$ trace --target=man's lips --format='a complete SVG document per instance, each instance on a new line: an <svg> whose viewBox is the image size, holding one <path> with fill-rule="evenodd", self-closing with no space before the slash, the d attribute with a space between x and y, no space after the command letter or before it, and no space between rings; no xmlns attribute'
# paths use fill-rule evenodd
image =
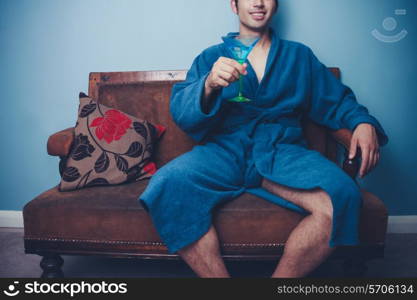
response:
<svg viewBox="0 0 417 300"><path fill-rule="evenodd" d="M253 19L256 20L263 20L265 18L266 12L253 12L251 13L250 13Z"/></svg>

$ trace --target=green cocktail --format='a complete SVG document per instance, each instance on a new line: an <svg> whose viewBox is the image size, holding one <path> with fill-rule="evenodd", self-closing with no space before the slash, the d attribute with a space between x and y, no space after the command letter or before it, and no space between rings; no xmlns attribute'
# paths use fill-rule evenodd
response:
<svg viewBox="0 0 417 300"><path fill-rule="evenodd" d="M234 59L240 63L241 65L246 62L247 57L253 48L259 40L258 36L245 35L241 35L238 33L233 33L223 37L222 38L227 48L231 53ZM243 78L241 74L239 77L239 95L231 99L228 99L228 101L235 102L248 102L252 100L242 95L243 88Z"/></svg>

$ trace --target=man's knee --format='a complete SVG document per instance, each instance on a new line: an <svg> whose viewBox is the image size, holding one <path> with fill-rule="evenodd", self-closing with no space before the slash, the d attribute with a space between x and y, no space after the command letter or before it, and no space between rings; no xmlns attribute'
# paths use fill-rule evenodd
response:
<svg viewBox="0 0 417 300"><path fill-rule="evenodd" d="M315 198L312 207L312 213L316 215L319 215L325 218L330 221L333 217L333 207L332 200L329 194L324 190L320 188L316 188L318 189L314 189L314 191L312 194L312 198Z"/></svg>
<svg viewBox="0 0 417 300"><path fill-rule="evenodd" d="M356 184L351 178L346 178L346 180L334 180L331 187L332 195L331 195L325 190L321 188L317 189L318 193L317 194L318 199L317 203L319 203L318 207L315 208L316 213L326 216L331 217L333 216L333 201L337 201L339 206L350 208L358 208L361 204L361 195L360 188ZM330 198L334 196L334 199Z"/></svg>

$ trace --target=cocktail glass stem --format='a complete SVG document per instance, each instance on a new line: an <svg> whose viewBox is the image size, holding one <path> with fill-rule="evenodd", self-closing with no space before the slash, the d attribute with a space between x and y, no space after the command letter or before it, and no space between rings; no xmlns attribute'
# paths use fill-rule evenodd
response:
<svg viewBox="0 0 417 300"><path fill-rule="evenodd" d="M240 73L239 78L239 97L243 97L243 92L242 94L243 88L243 77ZM245 61L246 60L244 60L238 60L238 61L242 66Z"/></svg>

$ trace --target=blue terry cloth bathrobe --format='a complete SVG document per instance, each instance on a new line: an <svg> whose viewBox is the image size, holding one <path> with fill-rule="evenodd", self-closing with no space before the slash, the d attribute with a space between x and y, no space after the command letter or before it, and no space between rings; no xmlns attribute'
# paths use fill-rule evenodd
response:
<svg viewBox="0 0 417 300"><path fill-rule="evenodd" d="M170 101L170 111L176 124L197 142L204 141L204 145L197 145L191 150L175 158L163 166L152 176L146 189L138 199L149 213L160 236L171 254L202 237L210 227L213 208L220 203L230 200L246 192L251 193L274 203L305 215L310 213L301 207L265 190L261 185L262 177L293 188L308 189L320 187L330 195L333 206L333 223L329 246L359 244L358 225L362 200L359 186L341 168L317 151L308 149L300 123L301 114L306 112L313 121L333 129L347 128L353 131L359 123L370 123L376 128L380 147L388 143L388 138L378 120L370 115L366 107L358 103L352 90L335 77L317 58L309 47L299 42L281 39L274 30L270 27L271 44L264 75L260 83L252 66L248 63L248 73L243 80L243 95L250 98L252 102L235 103L226 100L237 96L239 84L235 82L217 93L208 113L202 112L201 103L205 82L213 65L220 56L232 57L223 43L212 46L201 52L194 60L185 81L174 84Z"/></svg>

